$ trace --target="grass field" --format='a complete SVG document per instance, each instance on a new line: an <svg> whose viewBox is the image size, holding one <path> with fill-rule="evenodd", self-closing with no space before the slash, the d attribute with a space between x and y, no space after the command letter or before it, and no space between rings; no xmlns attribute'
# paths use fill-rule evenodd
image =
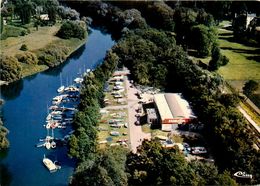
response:
<svg viewBox="0 0 260 186"><path fill-rule="evenodd" d="M49 45L56 44L54 45L58 47L61 46L66 46L69 50L68 56L80 47L86 40L82 40L75 38L67 39L62 39L58 37L55 36L60 27L60 24L57 24L53 26L38 27L40 28L37 31L36 28L31 27L27 29L31 31L28 35L15 37L8 37L7 39L1 40L0 44L1 52L2 53L8 56L14 56L20 53L24 53L20 49L20 48L23 44L27 45L28 51L32 52L38 55L43 51L39 50L45 48ZM21 62L22 70L22 77L28 76L38 72L46 70L48 67L44 65L34 65L22 64Z"/></svg>
<svg viewBox="0 0 260 186"><path fill-rule="evenodd" d="M227 80L232 80L245 81L250 79L258 81L260 80L260 48L257 48L248 46L238 43L233 40L233 35L232 31L221 28L219 30L219 37L218 41L221 49L221 53L229 58L229 63L225 66L219 68L218 72Z"/></svg>
<svg viewBox="0 0 260 186"><path fill-rule="evenodd" d="M48 66L44 65L33 65L25 64L21 63L22 69L22 76L24 77L34 74L38 72L44 71L44 70L48 69Z"/></svg>
<svg viewBox="0 0 260 186"><path fill-rule="evenodd" d="M221 49L222 54L227 56L229 58L230 62L225 66L219 68L218 73L220 73L226 80L230 81L238 81L231 86L234 86L235 84L235 88L241 89L241 87L245 81L250 79L258 81L260 81L260 61L258 61L260 56L260 48L258 48L242 45L244 44L237 43L233 41L233 32L225 29L219 29L219 42Z"/></svg>
<svg viewBox="0 0 260 186"><path fill-rule="evenodd" d="M59 24L52 26L41 27L40 26L38 31L33 31L29 34L24 36L14 37L10 37L4 40L2 40L0 46L2 51L5 55L14 56L18 53L23 53L21 52L23 51L19 50L22 44L26 44L28 47L28 51L36 50L39 49L43 48L50 43L55 42L53 41L59 40L59 38L55 36L56 32L59 30L60 26Z"/></svg>

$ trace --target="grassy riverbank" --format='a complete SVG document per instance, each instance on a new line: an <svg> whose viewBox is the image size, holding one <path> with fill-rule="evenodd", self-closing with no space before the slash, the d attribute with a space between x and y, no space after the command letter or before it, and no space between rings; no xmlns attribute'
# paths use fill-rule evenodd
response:
<svg viewBox="0 0 260 186"><path fill-rule="evenodd" d="M59 23L52 26L39 27L37 31L36 28L29 28L30 32L28 35L15 37L9 37L5 39L0 41L1 52L5 55L14 57L20 54L26 53L20 49L22 45L26 45L28 49L26 52L30 52L34 54L39 57L45 55L46 50L53 48L57 49L62 48L66 48L66 54L62 58L62 59L58 64L63 62L74 52L86 42L87 37L81 40L76 38L62 39L56 36L56 34L60 28L61 25ZM45 70L49 68L47 65L39 64L31 64L19 63L21 66L21 78L31 75ZM55 67L57 64L53 64Z"/></svg>

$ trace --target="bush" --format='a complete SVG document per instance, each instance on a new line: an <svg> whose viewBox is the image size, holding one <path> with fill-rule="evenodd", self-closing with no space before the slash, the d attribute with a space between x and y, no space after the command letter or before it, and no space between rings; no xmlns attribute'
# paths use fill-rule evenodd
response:
<svg viewBox="0 0 260 186"><path fill-rule="evenodd" d="M0 80L7 81L13 81L21 78L21 67L18 61L15 57L7 56L1 56L0 61L0 71L1 77L0 75Z"/></svg>
<svg viewBox="0 0 260 186"><path fill-rule="evenodd" d="M41 49L39 54L38 55L39 64L48 65L46 66L53 67L59 65L61 62L65 60L69 52L69 48L65 46L58 46L54 44L47 47L45 49Z"/></svg>
<svg viewBox="0 0 260 186"><path fill-rule="evenodd" d="M84 39L86 35L86 28L84 28L80 22L72 21L65 21L67 22L63 23L60 29L57 34L58 37L65 39L76 38L80 39Z"/></svg>
<svg viewBox="0 0 260 186"><path fill-rule="evenodd" d="M26 44L22 44L22 47L21 45L20 50L25 51L29 50L28 49L28 48Z"/></svg>
<svg viewBox="0 0 260 186"><path fill-rule="evenodd" d="M21 27L18 27L10 25L5 25L3 29L3 32L1 34L1 40L5 39L9 37L16 37L24 35L22 34L26 35L27 34L27 30Z"/></svg>
<svg viewBox="0 0 260 186"><path fill-rule="evenodd" d="M21 54L18 54L15 56L19 62L28 64L32 64L34 65L38 64L38 60L37 56L33 53L29 52L25 52Z"/></svg>

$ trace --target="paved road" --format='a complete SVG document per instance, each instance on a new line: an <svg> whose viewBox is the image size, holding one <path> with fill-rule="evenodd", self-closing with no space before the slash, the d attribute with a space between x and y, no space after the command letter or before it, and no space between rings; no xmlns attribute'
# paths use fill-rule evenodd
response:
<svg viewBox="0 0 260 186"><path fill-rule="evenodd" d="M251 118L239 105L238 108L239 110L243 115L250 123L258 132L259 135L260 133L260 129L256 122L253 120Z"/></svg>
<svg viewBox="0 0 260 186"><path fill-rule="evenodd" d="M136 95L134 94L138 91L137 90L136 88L130 88L130 83L128 79L125 80L126 84L127 95L128 107L128 121L130 140L131 145L130 143L131 150L135 153L138 146L141 145L143 139L150 139L151 137L151 135L143 132L141 126L137 126L134 124L136 120L137 120L135 116L137 113L136 114L136 109L138 109L138 101L139 101Z"/></svg>

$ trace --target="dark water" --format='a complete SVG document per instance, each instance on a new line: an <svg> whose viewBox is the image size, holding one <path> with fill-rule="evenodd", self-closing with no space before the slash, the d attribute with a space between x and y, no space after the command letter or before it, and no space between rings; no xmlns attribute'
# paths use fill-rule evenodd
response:
<svg viewBox="0 0 260 186"><path fill-rule="evenodd" d="M6 127L10 130L8 137L11 145L8 152L2 153L0 157L0 185L29 186L57 186L68 185L68 181L75 167L75 160L69 159L66 155L67 150L65 147L52 150L47 150L44 148L36 148L35 145L39 139L46 136L47 131L43 126L47 113L47 105L51 106L51 99L57 94L56 90L60 85L60 73L61 75L63 84L70 84L80 71L82 73L84 68L89 68L93 69L97 64L101 62L104 57L106 52L114 43L110 35L102 33L98 30L93 29L86 44L75 53L65 63L58 67L26 78L20 81L14 83L6 87L1 87L1 97L5 100L5 104L2 110ZM51 159L60 161L62 168L54 173L50 173L43 165L42 160L44 154ZM61 137L66 135L68 129L55 129L54 132L55 137Z"/></svg>

